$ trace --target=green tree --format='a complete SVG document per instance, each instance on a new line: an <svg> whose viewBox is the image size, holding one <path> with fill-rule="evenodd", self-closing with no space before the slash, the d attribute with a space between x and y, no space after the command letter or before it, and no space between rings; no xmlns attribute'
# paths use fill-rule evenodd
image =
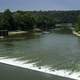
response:
<svg viewBox="0 0 80 80"><path fill-rule="evenodd" d="M16 29L15 24L15 22L12 14L10 10L8 9L6 9L2 15L1 22L1 26L3 26L3 29L10 30L8 31L15 30Z"/></svg>
<svg viewBox="0 0 80 80"><path fill-rule="evenodd" d="M78 16L75 26L76 24L75 29L77 32L80 31L80 15Z"/></svg>
<svg viewBox="0 0 80 80"><path fill-rule="evenodd" d="M32 15L30 14L24 14L19 12L15 14L15 18L16 24L18 30L32 30L34 25L34 19Z"/></svg>

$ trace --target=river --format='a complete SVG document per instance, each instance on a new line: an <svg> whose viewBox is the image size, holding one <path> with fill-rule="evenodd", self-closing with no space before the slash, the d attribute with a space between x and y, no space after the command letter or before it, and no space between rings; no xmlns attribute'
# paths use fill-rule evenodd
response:
<svg viewBox="0 0 80 80"><path fill-rule="evenodd" d="M50 68L50 70L54 71L55 70L63 70L70 71L69 75L73 74L72 73L80 71L80 39L77 37L71 34L65 34L53 33L49 33L47 34L35 35L28 38L29 37L22 39L23 38L16 40L18 39L11 39L3 41L0 42L0 55L1 57L14 58L20 58L17 60L22 61L28 60L28 63L35 63L35 65L33 65L39 67L40 70L41 68L41 66L46 66ZM79 74L78 77L80 76Z"/></svg>

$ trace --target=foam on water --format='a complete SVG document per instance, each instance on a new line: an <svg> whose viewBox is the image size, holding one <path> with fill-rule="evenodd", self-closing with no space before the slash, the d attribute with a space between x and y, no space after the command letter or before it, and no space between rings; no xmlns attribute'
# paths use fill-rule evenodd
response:
<svg viewBox="0 0 80 80"><path fill-rule="evenodd" d="M35 66L36 63L28 63L28 60L27 61L19 61L19 59L16 58L6 58L6 57L0 57L0 63L5 63L5 64L13 65L13 66L22 67L22 68L27 68L27 69L35 70L35 71L43 72L43 73L48 73L49 74L57 75L57 76L66 77L66 78L72 78L72 79L80 80L80 72L74 72L74 73L71 73L71 71L67 71L67 70L54 70L52 71L50 68L50 67L47 66L41 66L40 68L39 67ZM25 63L25 62L27 62ZM71 73L71 74L70 73Z"/></svg>

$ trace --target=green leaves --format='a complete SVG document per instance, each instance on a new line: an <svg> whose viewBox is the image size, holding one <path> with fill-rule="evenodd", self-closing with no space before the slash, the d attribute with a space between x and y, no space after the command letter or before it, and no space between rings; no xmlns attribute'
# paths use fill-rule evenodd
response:
<svg viewBox="0 0 80 80"><path fill-rule="evenodd" d="M15 27L14 26L15 22L14 24L14 20L11 12L8 8L7 11L6 9L2 15L1 14L0 24L3 30L5 29L6 30L14 30Z"/></svg>
<svg viewBox="0 0 80 80"><path fill-rule="evenodd" d="M24 30L29 30L33 29L34 21L34 17L33 19L32 15L28 14L23 14L17 13L19 14L15 14L15 18L17 26L17 29Z"/></svg>
<svg viewBox="0 0 80 80"><path fill-rule="evenodd" d="M75 24L75 29L78 33L80 30L80 14L77 18L76 25Z"/></svg>

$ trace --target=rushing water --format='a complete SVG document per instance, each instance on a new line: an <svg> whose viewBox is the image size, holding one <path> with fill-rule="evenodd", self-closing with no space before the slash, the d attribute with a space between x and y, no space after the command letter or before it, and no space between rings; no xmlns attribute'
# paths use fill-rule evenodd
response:
<svg viewBox="0 0 80 80"><path fill-rule="evenodd" d="M28 39L28 38L16 40L17 39L11 39L3 41L0 42L0 56L2 57L6 57L6 56L10 58L19 58L20 56L20 60L29 60L29 63L36 63L36 67L37 65L38 67L47 65L48 66L52 69L51 70L55 69L58 70L69 70L71 71L70 75L72 72L79 71L80 71L80 39L71 34L61 34L55 33L51 33L49 34L42 34L38 36L38 35L33 37L33 36Z"/></svg>

